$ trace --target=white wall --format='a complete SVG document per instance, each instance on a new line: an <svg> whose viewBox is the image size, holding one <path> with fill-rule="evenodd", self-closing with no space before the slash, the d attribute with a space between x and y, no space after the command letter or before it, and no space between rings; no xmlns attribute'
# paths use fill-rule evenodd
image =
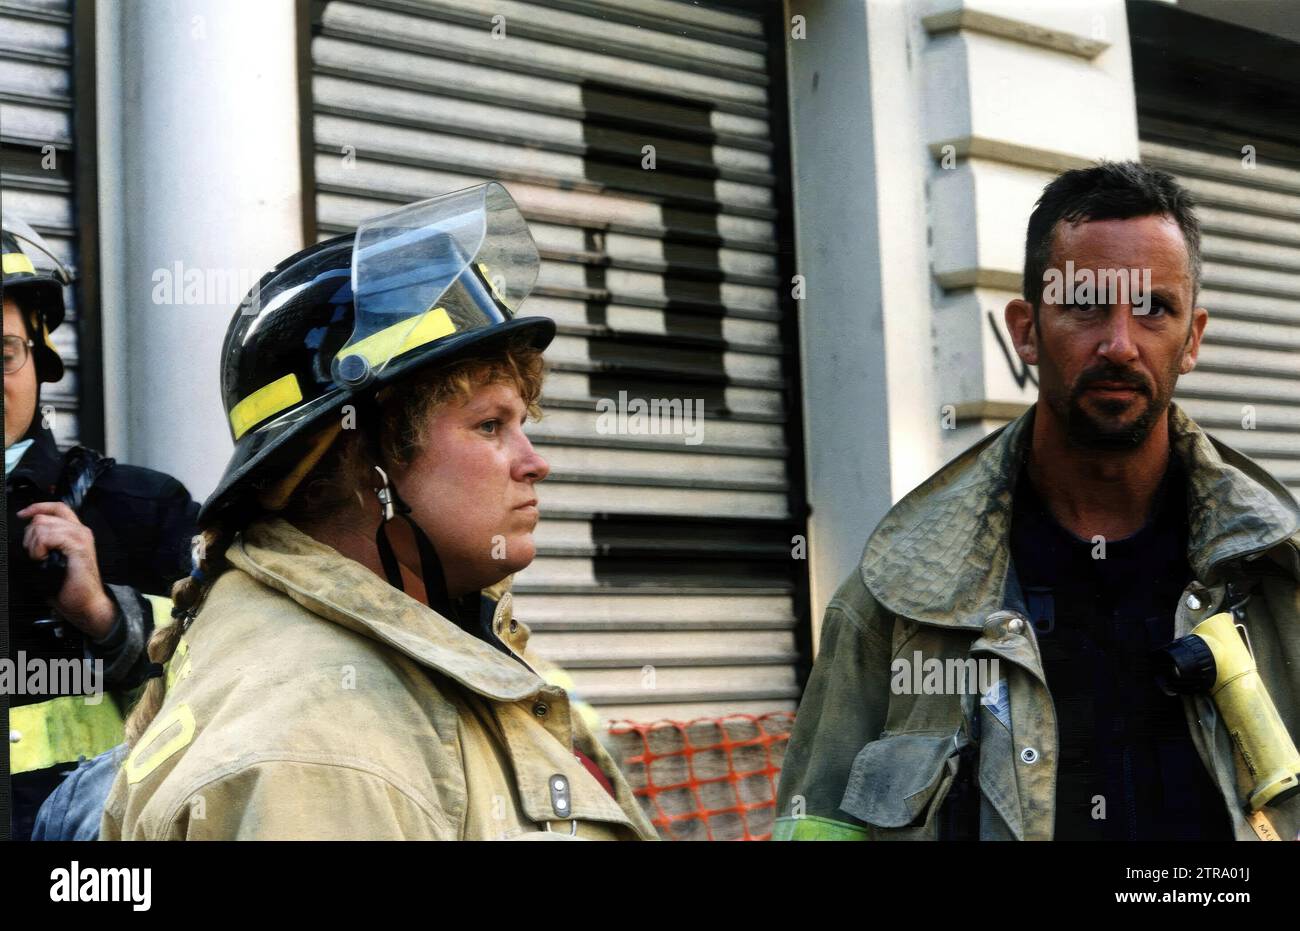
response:
<svg viewBox="0 0 1300 931"><path fill-rule="evenodd" d="M925 155L915 134L905 128L901 136L887 124L899 110L873 95L873 82L886 67L897 67L897 56L874 63L869 55L868 10L864 2L789 2L787 13L805 17L806 38L788 40L790 118L797 271L806 281L806 297L799 302L806 460L808 472L810 581L815 636L825 603L857 563L869 531L889 507L903 465L919 458L911 437L890 433L890 409L918 408L924 401L908 392L925 383L920 371L929 363L925 300L909 314L885 316L886 294L893 290L914 294L925 222L913 189ZM885 248L881 221L900 224ZM884 192L883 181L896 177L904 188ZM901 267L885 268L886 260L901 262ZM881 156L889 163L881 176Z"/></svg>
<svg viewBox="0 0 1300 931"><path fill-rule="evenodd" d="M212 491L230 451L229 431L220 400L218 363L224 332L245 287L284 257L302 247L295 5L291 0L138 0L126 3L98 3L100 193L103 234L105 369L122 380L105 386L108 453L128 461L166 471L181 479L198 499ZM177 266L205 286L198 301L158 302L162 273L174 275Z"/></svg>
<svg viewBox="0 0 1300 931"><path fill-rule="evenodd" d="M797 267L807 279L807 298L800 305L810 532L809 548L815 635L827 600L844 577L856 568L866 538L890 506L954 455L1034 401L1036 390L1019 365L1009 363L999 342L1004 305L1019 294L1025 227L1036 196L1057 172L1102 158L1136 158L1138 134L1123 0L786 0L786 17L804 16L806 39L787 38ZM945 409L953 413L957 429L943 429Z"/></svg>

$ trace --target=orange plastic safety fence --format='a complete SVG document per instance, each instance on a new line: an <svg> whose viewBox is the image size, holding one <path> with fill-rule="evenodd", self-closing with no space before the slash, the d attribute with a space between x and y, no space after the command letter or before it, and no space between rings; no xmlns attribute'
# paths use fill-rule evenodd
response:
<svg viewBox="0 0 1300 931"><path fill-rule="evenodd" d="M645 723L618 721L609 726L616 743L631 744L621 761L636 794L648 803L647 815L665 839L710 839L768 840L775 814L777 782L794 715L791 711L758 715L735 714L715 719Z"/></svg>

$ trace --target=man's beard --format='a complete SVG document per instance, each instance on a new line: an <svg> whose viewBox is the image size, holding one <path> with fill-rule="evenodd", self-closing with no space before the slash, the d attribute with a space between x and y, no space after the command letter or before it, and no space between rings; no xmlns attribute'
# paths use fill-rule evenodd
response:
<svg viewBox="0 0 1300 931"><path fill-rule="evenodd" d="M1048 402L1064 425L1068 439L1079 448L1102 451L1122 451L1136 449L1147 439L1156 423L1167 411L1178 375L1175 369L1163 385L1153 385L1137 373L1120 367L1104 366L1084 373L1069 392L1068 398L1055 397ZM1084 393L1098 382L1111 382L1130 386L1138 392L1135 401L1091 399L1091 406L1101 412L1102 417L1094 416L1084 405ZM1117 420L1135 406L1141 407L1131 419Z"/></svg>

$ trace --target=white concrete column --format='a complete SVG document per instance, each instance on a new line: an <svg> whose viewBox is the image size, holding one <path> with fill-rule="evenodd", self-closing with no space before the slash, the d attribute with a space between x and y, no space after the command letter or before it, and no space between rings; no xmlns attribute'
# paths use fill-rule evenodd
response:
<svg viewBox="0 0 1300 931"><path fill-rule="evenodd" d="M281 259L302 247L295 3L290 0L140 0L119 4L100 1L100 46L101 206L103 218L105 353L108 449L116 456L174 474L200 499L211 492L228 456L230 443L219 391L219 355L228 322L249 286Z"/></svg>
<svg viewBox="0 0 1300 931"><path fill-rule="evenodd" d="M925 194L927 159L921 134L912 61L921 28L902 3L787 0L787 19L803 16L804 38L794 32L787 40L797 271L805 277L806 298L799 302L809 506L809 552L814 644L818 641L821 617L833 592L857 566L867 537L892 503L938 465L937 414L934 401Z"/></svg>

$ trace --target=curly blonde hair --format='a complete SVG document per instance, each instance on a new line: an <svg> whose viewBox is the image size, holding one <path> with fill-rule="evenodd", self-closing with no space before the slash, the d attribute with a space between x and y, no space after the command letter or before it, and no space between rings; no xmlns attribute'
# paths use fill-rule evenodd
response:
<svg viewBox="0 0 1300 931"><path fill-rule="evenodd" d="M502 383L516 388L532 420L541 418L540 399L545 372L542 352L522 340L439 367L377 393L381 419L381 456L391 464L408 465L425 443L424 431L431 415L448 404L467 402L483 386ZM268 508L264 494L262 508L246 513L243 525L273 512L299 525L318 522L355 505L369 468L360 432L331 425L307 442L315 463L285 494L273 496L278 504ZM193 542L196 573L175 583L171 591L176 621L156 629L148 645L149 658L156 663L168 663L216 578L228 567L224 556L238 529L216 523L201 528ZM127 743L134 746L157 714L167 694L164 677L154 677L149 682L126 722ZM254 484L255 491L264 492L284 479L277 475Z"/></svg>

